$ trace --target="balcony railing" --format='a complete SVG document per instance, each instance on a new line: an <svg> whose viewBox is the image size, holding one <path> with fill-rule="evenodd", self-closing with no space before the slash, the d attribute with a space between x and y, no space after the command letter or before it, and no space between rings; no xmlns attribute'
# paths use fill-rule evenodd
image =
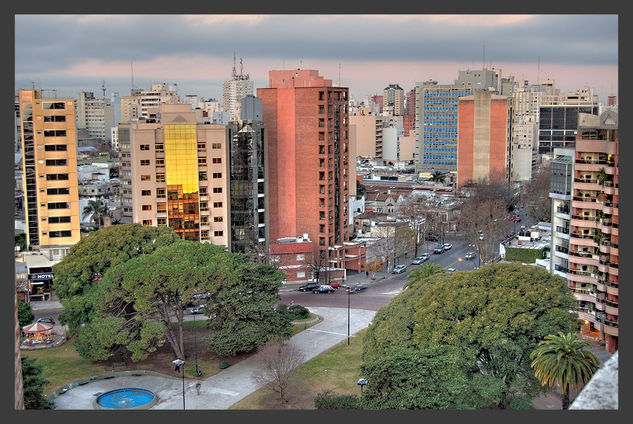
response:
<svg viewBox="0 0 633 424"><path fill-rule="evenodd" d="M568 248L560 246L555 246L555 250L562 253L568 253Z"/></svg>
<svg viewBox="0 0 633 424"><path fill-rule="evenodd" d="M556 210L558 213L569 214L570 212L570 211L568 207L562 208L564 207L557 207Z"/></svg>
<svg viewBox="0 0 633 424"><path fill-rule="evenodd" d="M589 221L595 221L597 217L593 216L574 215L572 215L572 217L573 219Z"/></svg>
<svg viewBox="0 0 633 424"><path fill-rule="evenodd" d="M561 266L557 264L555 264L554 268L557 272L558 271L566 273L569 272L569 269L565 267Z"/></svg>
<svg viewBox="0 0 633 424"><path fill-rule="evenodd" d="M609 326L611 327L618 328L618 322L609 320L605 318L604 323L604 324Z"/></svg>
<svg viewBox="0 0 633 424"><path fill-rule="evenodd" d="M611 300L606 300L605 303L606 305L614 308L618 308L618 302L610 301Z"/></svg>
<svg viewBox="0 0 633 424"><path fill-rule="evenodd" d="M569 234L569 228L557 226L556 229L556 231L561 233L568 234Z"/></svg>
<svg viewBox="0 0 633 424"><path fill-rule="evenodd" d="M614 161L600 160L577 159L576 159L575 163L586 164L600 164L610 166L614 166Z"/></svg>

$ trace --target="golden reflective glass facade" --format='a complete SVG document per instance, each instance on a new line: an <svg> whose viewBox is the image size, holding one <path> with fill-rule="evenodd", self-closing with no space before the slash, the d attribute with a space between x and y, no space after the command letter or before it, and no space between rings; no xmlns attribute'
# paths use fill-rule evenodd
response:
<svg viewBox="0 0 633 424"><path fill-rule="evenodd" d="M200 241L199 218L199 185L196 125L182 125L165 125L164 130L165 169L166 173L167 195L168 224L182 239Z"/></svg>

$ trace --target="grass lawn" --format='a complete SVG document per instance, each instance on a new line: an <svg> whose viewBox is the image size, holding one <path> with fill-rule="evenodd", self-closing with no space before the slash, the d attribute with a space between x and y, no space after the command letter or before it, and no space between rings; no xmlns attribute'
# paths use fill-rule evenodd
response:
<svg viewBox="0 0 633 424"><path fill-rule="evenodd" d="M230 407L230 409L242 410L287 409L314 409L314 397L320 392L326 389L342 394L359 394L360 390L356 383L360 377L360 372L362 345L362 338L367 330L363 330L350 339L350 347L346 340L326 351L297 368L292 375L292 384L288 403L280 404L278 394L264 387Z"/></svg>

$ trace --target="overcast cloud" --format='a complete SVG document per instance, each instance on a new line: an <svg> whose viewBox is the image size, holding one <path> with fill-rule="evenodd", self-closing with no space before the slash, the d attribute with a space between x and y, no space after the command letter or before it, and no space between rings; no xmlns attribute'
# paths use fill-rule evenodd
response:
<svg viewBox="0 0 633 424"><path fill-rule="evenodd" d="M617 91L618 35L618 16L611 15L312 15L17 15L15 19L15 66L16 88L29 88L32 81L46 88L56 88L70 96L82 89L96 91L103 79L108 89L127 94L131 85L131 60L134 64L135 87L146 87L152 82L165 81L179 84L182 94L198 94L209 97L221 97L221 82L230 77L234 52L244 59L244 71L250 73L256 87L267 86L267 70L299 67L317 69L327 78L338 84L338 63L341 67L341 84L349 87L353 97L378 92L390 82L397 82L407 90L417 81L433 78L443 83L451 83L463 67L481 68L485 49L485 66L501 68L504 76L514 74L517 79L525 78L535 82L538 71L540 77L552 77L560 88L572 90L587 84L597 89L602 97Z"/></svg>

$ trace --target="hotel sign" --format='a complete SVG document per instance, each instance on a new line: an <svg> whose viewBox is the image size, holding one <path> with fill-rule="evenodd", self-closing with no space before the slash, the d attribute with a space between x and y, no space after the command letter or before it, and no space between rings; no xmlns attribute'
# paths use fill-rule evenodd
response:
<svg viewBox="0 0 633 424"><path fill-rule="evenodd" d="M52 280L53 278L53 273L37 273L35 274L30 274L28 275L28 279L34 281L41 281Z"/></svg>

